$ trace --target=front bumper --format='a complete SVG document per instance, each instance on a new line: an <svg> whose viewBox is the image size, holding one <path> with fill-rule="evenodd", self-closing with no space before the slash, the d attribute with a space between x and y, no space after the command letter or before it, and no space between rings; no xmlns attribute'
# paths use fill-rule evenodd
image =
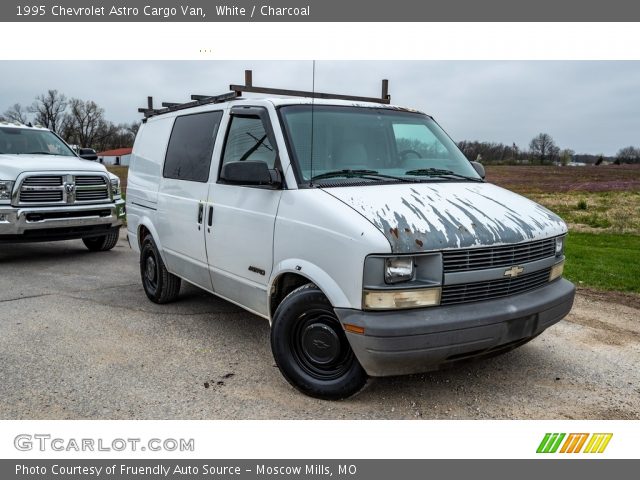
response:
<svg viewBox="0 0 640 480"><path fill-rule="evenodd" d="M365 334L346 333L354 353L369 376L385 376L418 373L436 369L441 365L474 357L486 356L509 350L525 343L565 317L571 309L575 294L575 286L563 278L531 292L488 301L434 308L387 312L370 312L347 309L335 309L341 323L364 327Z"/></svg>
<svg viewBox="0 0 640 480"><path fill-rule="evenodd" d="M89 237L102 235L112 228L120 227L125 217L125 204L124 200L119 199L111 203L102 204L47 207L22 207L0 206L0 242L42 241Z"/></svg>

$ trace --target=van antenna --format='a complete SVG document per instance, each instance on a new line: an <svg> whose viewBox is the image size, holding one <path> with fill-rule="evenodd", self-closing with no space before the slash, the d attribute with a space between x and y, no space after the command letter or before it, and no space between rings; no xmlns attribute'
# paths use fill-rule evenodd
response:
<svg viewBox="0 0 640 480"><path fill-rule="evenodd" d="M313 186L313 165L314 143L314 112L315 90L315 66L316 62L314 58L312 65L312 91L311 114L311 136L310 141L311 145L310 158L310 169L311 173L310 182L309 186Z"/></svg>

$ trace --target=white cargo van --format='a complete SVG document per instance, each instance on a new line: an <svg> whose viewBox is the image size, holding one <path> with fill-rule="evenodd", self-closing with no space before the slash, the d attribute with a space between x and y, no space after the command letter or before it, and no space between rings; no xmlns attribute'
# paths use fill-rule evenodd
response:
<svg viewBox="0 0 640 480"><path fill-rule="evenodd" d="M132 247L140 252L140 270L145 292L153 302L164 303L177 299L182 279L238 305L270 322L272 352L282 373L291 384L308 395L331 399L347 397L362 388L368 377L419 373L468 358L495 355L526 343L569 313L574 299L574 286L563 278L565 223L552 212L525 198L483 181L483 166L468 161L430 115L390 105L388 94L376 99L253 87L249 75L245 86L231 85L232 93L214 97L195 96L189 104L166 104L164 109L153 109L151 98L134 145L127 190L128 232ZM241 98L241 92L264 93L271 98Z"/></svg>

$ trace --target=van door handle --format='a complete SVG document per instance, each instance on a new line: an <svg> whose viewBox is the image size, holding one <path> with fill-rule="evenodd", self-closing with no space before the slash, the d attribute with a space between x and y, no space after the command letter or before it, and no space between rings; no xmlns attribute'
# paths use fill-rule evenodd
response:
<svg viewBox="0 0 640 480"><path fill-rule="evenodd" d="M201 203L199 204L198 215L198 224L202 224L204 211L204 207L203 203Z"/></svg>
<svg viewBox="0 0 640 480"><path fill-rule="evenodd" d="M211 205L209 206L208 217L208 226L211 227L213 222L213 206Z"/></svg>

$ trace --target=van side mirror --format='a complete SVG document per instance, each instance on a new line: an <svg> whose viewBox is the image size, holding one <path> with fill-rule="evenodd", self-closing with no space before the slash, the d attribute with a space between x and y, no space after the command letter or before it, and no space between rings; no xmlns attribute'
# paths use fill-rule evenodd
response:
<svg viewBox="0 0 640 480"><path fill-rule="evenodd" d="M220 177L221 180L230 183L242 185L266 185L274 187L278 187L282 185L282 180L279 171L275 169L269 169L267 163L262 161L252 161L247 160L241 161L229 162L223 165Z"/></svg>
<svg viewBox="0 0 640 480"><path fill-rule="evenodd" d="M475 170L482 179L484 179L486 175L484 167L482 164L476 161L472 161L470 162Z"/></svg>
<svg viewBox="0 0 640 480"><path fill-rule="evenodd" d="M94 149L88 148L82 148L78 150L78 155L82 158L86 160L90 160L95 161L99 158L98 157Z"/></svg>

